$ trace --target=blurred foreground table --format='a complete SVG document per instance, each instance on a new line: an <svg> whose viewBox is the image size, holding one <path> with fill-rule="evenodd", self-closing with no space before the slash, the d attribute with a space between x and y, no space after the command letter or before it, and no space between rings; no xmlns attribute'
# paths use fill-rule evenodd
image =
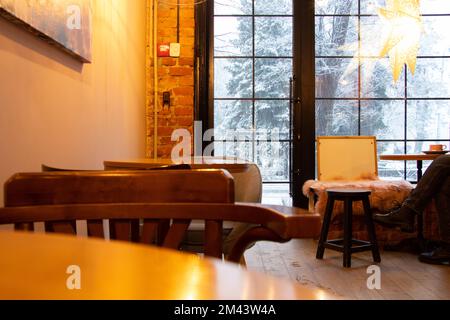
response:
<svg viewBox="0 0 450 320"><path fill-rule="evenodd" d="M61 299L65 300L80 299L103 299L186 300L215 300L246 299L254 300L281 299L285 300L296 299L333 299L337 298L322 290L309 288L287 281L270 277L262 274L245 271L236 265L212 259L202 259L197 256L159 248L118 242L108 242L101 240L84 239L67 236L0 232L0 299ZM81 290L71 290L67 289L67 281L70 276L67 272L68 266L79 266L81 273Z"/></svg>

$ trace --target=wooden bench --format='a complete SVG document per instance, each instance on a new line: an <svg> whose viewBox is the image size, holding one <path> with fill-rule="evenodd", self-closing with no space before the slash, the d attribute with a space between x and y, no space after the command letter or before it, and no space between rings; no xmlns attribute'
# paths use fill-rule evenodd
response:
<svg viewBox="0 0 450 320"><path fill-rule="evenodd" d="M320 232L320 216L308 213L287 215L277 211L276 208L252 204L234 203L234 179L224 170L182 170L177 171L64 172L16 174L5 184L5 208L0 209L0 224L14 224L18 230L34 230L34 222L45 222L45 231L79 234L82 227L79 221L87 221L85 236L104 237L103 220L109 220L110 235L111 239L152 244L174 249L179 249L185 234L192 220L205 220L205 227L204 255L222 258L222 230L224 221L243 222L253 226L241 235L232 248L227 259L231 261L238 262L247 247L252 243L263 240L281 242L286 242L293 238L312 237ZM290 213L299 213L292 209Z"/></svg>

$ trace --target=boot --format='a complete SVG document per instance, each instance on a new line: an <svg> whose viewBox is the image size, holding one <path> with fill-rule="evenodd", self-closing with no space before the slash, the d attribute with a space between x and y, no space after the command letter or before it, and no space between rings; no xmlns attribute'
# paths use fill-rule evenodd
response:
<svg viewBox="0 0 450 320"><path fill-rule="evenodd" d="M387 227L400 227L401 231L404 232L410 233L414 232L415 212L411 209L406 206L403 206L394 210L387 214L376 214L373 218L374 221L383 225Z"/></svg>
<svg viewBox="0 0 450 320"><path fill-rule="evenodd" d="M420 261L424 263L440 265L450 265L450 244L446 244L448 245L442 245L434 250L433 251L420 254L419 258L419 262Z"/></svg>

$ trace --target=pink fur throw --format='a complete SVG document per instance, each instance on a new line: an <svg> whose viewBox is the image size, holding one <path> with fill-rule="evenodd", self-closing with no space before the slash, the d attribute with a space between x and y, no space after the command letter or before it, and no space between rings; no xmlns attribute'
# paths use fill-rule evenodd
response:
<svg viewBox="0 0 450 320"><path fill-rule="evenodd" d="M368 189L372 191L372 195L370 197L371 206L374 211L383 212L387 212L396 205L402 203L409 194L413 188L413 185L406 181L361 180L357 181L328 181L324 182L313 180L308 180L303 187L303 194L309 198L314 196L313 189L318 198L314 211L322 216L324 215L327 201L327 195L326 190L332 188L345 188ZM363 209L360 201L353 204L353 214L363 214ZM335 203L334 214L343 213L343 204L341 200Z"/></svg>

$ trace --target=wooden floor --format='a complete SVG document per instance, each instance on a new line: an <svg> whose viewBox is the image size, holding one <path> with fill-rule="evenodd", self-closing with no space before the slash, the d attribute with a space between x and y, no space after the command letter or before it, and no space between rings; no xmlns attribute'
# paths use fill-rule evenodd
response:
<svg viewBox="0 0 450 320"><path fill-rule="evenodd" d="M315 260L317 241L311 240L293 240L286 244L280 244L265 242L260 242L246 252L245 256L248 269L263 272L275 276L287 278L305 285L317 288L321 288L339 296L349 299L398 299L402 300L419 299L443 299L450 300L450 266L436 266L420 263L415 255L397 252L382 252L381 275L381 290L369 290L366 283L368 278L367 269L372 263L371 254L366 252L353 255L351 269L343 269L342 264L342 254L326 249L324 260Z"/></svg>

